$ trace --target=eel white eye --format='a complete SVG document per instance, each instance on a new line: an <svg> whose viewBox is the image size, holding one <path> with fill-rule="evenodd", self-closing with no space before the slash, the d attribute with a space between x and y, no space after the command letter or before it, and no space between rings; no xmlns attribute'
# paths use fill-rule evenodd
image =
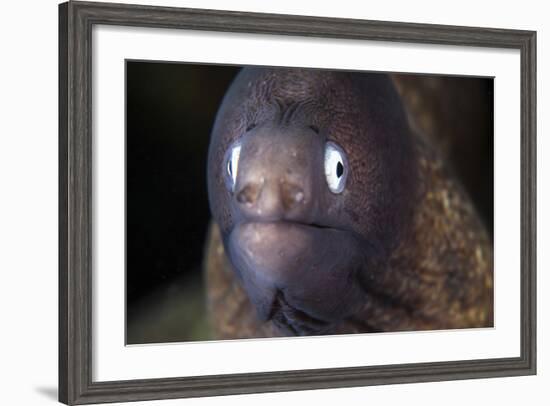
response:
<svg viewBox="0 0 550 406"><path fill-rule="evenodd" d="M241 149L241 144L236 144L232 146L227 156L226 163L226 170L228 179L228 183L231 190L233 190L236 182L237 177L239 160Z"/></svg>
<svg viewBox="0 0 550 406"><path fill-rule="evenodd" d="M326 180L330 190L336 194L341 193L344 189L347 177L348 169L347 159L345 153L338 145L332 142L327 142L325 149L324 163Z"/></svg>

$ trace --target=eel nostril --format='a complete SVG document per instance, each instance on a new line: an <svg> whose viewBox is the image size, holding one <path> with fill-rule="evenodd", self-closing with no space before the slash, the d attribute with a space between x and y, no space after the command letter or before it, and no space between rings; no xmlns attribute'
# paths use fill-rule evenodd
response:
<svg viewBox="0 0 550 406"><path fill-rule="evenodd" d="M303 189L299 186L294 184L285 182L281 184L281 196L283 205L286 210L290 210L296 205L303 202L305 197Z"/></svg>
<svg viewBox="0 0 550 406"><path fill-rule="evenodd" d="M259 190L259 186L252 184L248 184L240 190L237 194L236 198L239 203L246 204L254 204L257 199Z"/></svg>

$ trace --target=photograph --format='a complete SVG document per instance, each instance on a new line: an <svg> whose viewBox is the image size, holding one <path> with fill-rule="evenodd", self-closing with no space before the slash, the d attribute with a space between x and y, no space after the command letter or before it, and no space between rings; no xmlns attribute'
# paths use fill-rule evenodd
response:
<svg viewBox="0 0 550 406"><path fill-rule="evenodd" d="M58 5L58 69L58 400L69 405L378 386L396 388L403 384L477 379L485 388L485 378L537 375L536 179L537 79L537 25L491 24L483 21L409 20L393 16L322 14L246 11L71 1Z"/></svg>
<svg viewBox="0 0 550 406"><path fill-rule="evenodd" d="M443 330L493 328L494 110L494 77L367 71L336 70L277 66L247 66L126 59L125 66L125 233L126 345L139 344Z"/></svg>

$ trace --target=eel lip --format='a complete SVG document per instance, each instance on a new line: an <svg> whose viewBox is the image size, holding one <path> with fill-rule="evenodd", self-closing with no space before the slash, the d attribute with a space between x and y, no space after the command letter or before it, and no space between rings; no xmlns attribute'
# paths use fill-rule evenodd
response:
<svg viewBox="0 0 550 406"><path fill-rule="evenodd" d="M238 224L230 234L230 257L244 268L259 270L263 269L265 274L280 274L299 267L308 265L308 260L314 257L325 250L329 241L334 238L335 229L314 224L291 221L278 221L274 222L247 222Z"/></svg>
<svg viewBox="0 0 550 406"><path fill-rule="evenodd" d="M275 228L290 227L288 228L295 227L300 229L323 230L333 230L338 231L339 229L331 226L313 222L309 222L297 220L290 220L284 219L282 220L270 220L260 221L256 220L248 221L243 221L236 226L241 227L245 227L249 226L256 227L272 227L274 230Z"/></svg>

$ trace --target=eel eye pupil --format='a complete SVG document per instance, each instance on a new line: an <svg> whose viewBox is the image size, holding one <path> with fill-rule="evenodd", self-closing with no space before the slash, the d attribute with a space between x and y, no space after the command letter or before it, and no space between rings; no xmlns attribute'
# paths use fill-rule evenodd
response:
<svg viewBox="0 0 550 406"><path fill-rule="evenodd" d="M227 171L229 176L232 176L232 161L230 160L228 160L227 165Z"/></svg>
<svg viewBox="0 0 550 406"><path fill-rule="evenodd" d="M336 173L338 178L342 177L344 170L343 164L340 162L337 163Z"/></svg>

